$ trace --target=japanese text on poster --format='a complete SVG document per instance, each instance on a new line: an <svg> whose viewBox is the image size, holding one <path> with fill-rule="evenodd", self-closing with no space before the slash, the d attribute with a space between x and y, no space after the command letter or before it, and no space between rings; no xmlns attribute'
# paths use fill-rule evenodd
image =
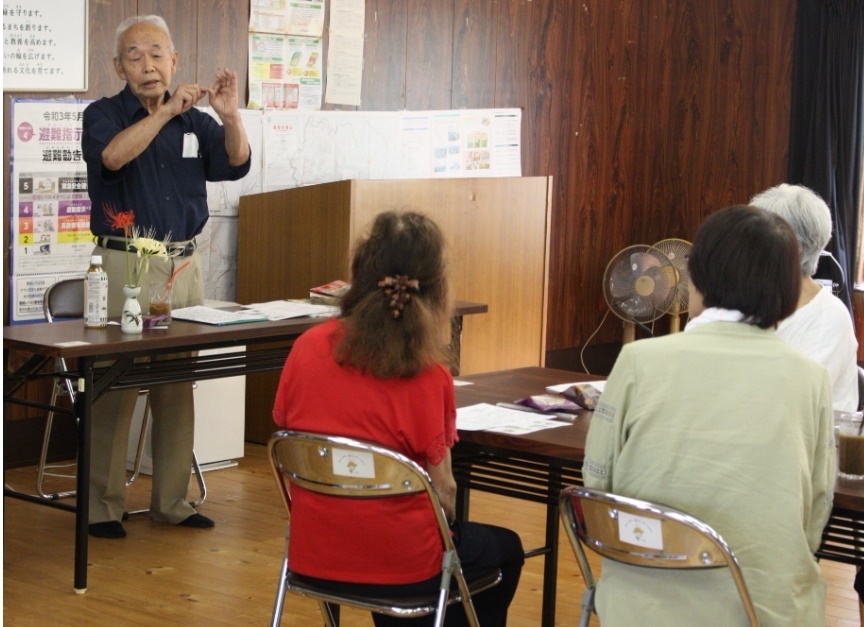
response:
<svg viewBox="0 0 864 627"><path fill-rule="evenodd" d="M262 33L250 34L249 102L248 109L320 109L322 93L322 81L321 40L317 38L299 37Z"/></svg>
<svg viewBox="0 0 864 627"><path fill-rule="evenodd" d="M12 111L12 175L10 228L10 272L11 276L10 321L42 320L42 299L45 289L60 279L82 276L87 267L93 244L90 228L90 202L88 194L86 170L80 147L83 111L88 103L83 101L20 100L14 99Z"/></svg>
<svg viewBox="0 0 864 627"><path fill-rule="evenodd" d="M323 59L321 38L325 16L325 4L323 0L252 0L250 10L249 35L249 99L246 107L253 109L320 109L323 92Z"/></svg>
<svg viewBox="0 0 864 627"><path fill-rule="evenodd" d="M322 36L325 13L325 0L252 0L250 8L250 19L249 30L255 32L262 32L300 35L318 37Z"/></svg>
<svg viewBox="0 0 864 627"><path fill-rule="evenodd" d="M326 103L360 106L363 68L363 57L365 26L365 0L331 0L331 12L329 34L329 44L327 56L327 82L325 98Z"/></svg>
<svg viewBox="0 0 864 627"><path fill-rule="evenodd" d="M88 0L3 0L3 34L4 38L3 87L5 91L48 91L59 92L87 90L88 24Z"/></svg>

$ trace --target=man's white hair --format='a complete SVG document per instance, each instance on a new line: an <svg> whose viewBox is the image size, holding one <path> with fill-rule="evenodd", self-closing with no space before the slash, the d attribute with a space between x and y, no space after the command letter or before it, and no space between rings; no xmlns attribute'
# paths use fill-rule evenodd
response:
<svg viewBox="0 0 864 627"><path fill-rule="evenodd" d="M830 239L832 231L832 221L829 208L822 198L809 188L798 185L790 185L785 183L758 194L751 199L750 204L779 215L790 225L798 240L801 252L801 265L803 276L811 277L816 271L820 255Z"/></svg>
<svg viewBox="0 0 864 627"><path fill-rule="evenodd" d="M174 50L174 46L167 23L161 16L155 15L146 15L144 16L134 16L126 19L117 27L115 39L115 58L118 59L122 56L121 44L123 36L127 30L136 24L143 23L149 23L159 28L164 31L167 37L169 45L169 53L173 54Z"/></svg>

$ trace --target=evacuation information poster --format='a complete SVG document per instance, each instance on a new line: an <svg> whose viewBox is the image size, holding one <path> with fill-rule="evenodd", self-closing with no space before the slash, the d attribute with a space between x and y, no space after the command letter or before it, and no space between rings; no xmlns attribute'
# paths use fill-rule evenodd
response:
<svg viewBox="0 0 864 627"><path fill-rule="evenodd" d="M90 202L87 190L86 169L81 152L82 115L89 101L12 99L10 219L10 323L43 320L42 303L45 290L57 281L84 276L93 248L93 240L90 231Z"/></svg>

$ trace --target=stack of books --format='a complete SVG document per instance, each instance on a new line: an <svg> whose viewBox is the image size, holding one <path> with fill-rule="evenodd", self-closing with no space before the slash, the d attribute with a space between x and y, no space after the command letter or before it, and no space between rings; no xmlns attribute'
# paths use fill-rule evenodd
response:
<svg viewBox="0 0 864 627"><path fill-rule="evenodd" d="M310 303L338 306L341 298L349 289L351 285L341 280L336 280L321 286L311 288L309 294Z"/></svg>

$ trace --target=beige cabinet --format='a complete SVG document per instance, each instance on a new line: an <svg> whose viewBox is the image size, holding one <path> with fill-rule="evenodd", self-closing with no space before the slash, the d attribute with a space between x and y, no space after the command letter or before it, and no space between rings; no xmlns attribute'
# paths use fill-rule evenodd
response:
<svg viewBox="0 0 864 627"><path fill-rule="evenodd" d="M389 180L353 180L316 185L241 197L239 211L237 300L244 304L287 298L305 298L310 288L340 278L347 280L352 243L366 231L373 218L382 211L405 209L425 213L439 225L448 241L453 289L457 300L487 303L488 313L464 318L460 372L467 374L524 366L544 365L548 274L548 250L552 177ZM272 421L253 438L251 424L272 400L278 375L266 373L267 384L259 388L250 376L247 386L247 439L263 441L272 429Z"/></svg>

